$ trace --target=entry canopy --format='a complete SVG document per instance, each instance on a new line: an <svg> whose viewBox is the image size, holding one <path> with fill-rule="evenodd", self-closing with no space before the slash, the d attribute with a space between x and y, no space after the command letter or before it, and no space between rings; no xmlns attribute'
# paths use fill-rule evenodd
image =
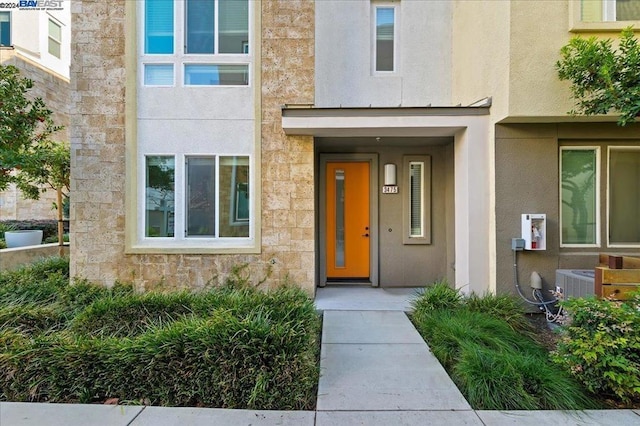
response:
<svg viewBox="0 0 640 426"><path fill-rule="evenodd" d="M478 116L488 116L491 103L491 98L486 98L469 106L433 107L397 107L393 108L379 107L358 107L338 108L316 107L312 105L287 104L282 107L282 127L287 135L304 135L320 137L442 137L453 136L461 130L467 128L470 120L477 120Z"/></svg>

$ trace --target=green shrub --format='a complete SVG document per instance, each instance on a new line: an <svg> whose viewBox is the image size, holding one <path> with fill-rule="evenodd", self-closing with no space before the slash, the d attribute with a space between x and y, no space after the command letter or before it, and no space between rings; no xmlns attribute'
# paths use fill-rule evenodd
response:
<svg viewBox="0 0 640 426"><path fill-rule="evenodd" d="M595 404L586 396L582 387L566 373L550 362L548 352L530 337L530 330L521 304L510 296L474 295L464 299L458 292L441 283L431 286L416 300L411 318L417 329L428 343L431 350L443 365L474 409L536 409L576 409L593 408Z"/></svg>
<svg viewBox="0 0 640 426"><path fill-rule="evenodd" d="M571 322L559 344L553 359L586 386L591 392L604 396L612 396L624 403L640 399L640 305L633 299L630 304L590 298L586 299L571 299L563 304L569 314Z"/></svg>
<svg viewBox="0 0 640 426"><path fill-rule="evenodd" d="M168 294L155 293L139 294L131 294L109 298L98 299L75 317L71 326L72 331L81 334L99 336L120 337L133 336L145 331L151 327L157 326L182 318L186 315L192 314L191 306L195 296L185 292Z"/></svg>
<svg viewBox="0 0 640 426"><path fill-rule="evenodd" d="M427 311L445 309L455 309L461 306L463 298L459 292L449 286L445 279L434 283L424 289L423 293L412 302L413 311Z"/></svg>
<svg viewBox="0 0 640 426"><path fill-rule="evenodd" d="M549 363L545 355L534 352L511 350L498 350L473 343L464 343L461 348L460 361L452 368L452 377L462 392L475 409L496 410L538 410L543 409L558 410L596 408L596 406L572 379Z"/></svg>
<svg viewBox="0 0 640 426"><path fill-rule="evenodd" d="M0 276L0 400L68 402L94 402L113 397L124 403L163 405L269 409L312 409L315 404L318 375L320 318L311 299L299 288L285 288L264 292L238 282L201 293L176 292L137 294L131 285L117 283L111 288L96 286L84 280L69 281L67 259L52 259Z"/></svg>
<svg viewBox="0 0 640 426"><path fill-rule="evenodd" d="M268 310L251 312L240 316L221 310L206 318L186 318L149 329L133 338L94 338L61 333L37 338L14 347L0 359L0 385L5 399L62 402L89 402L112 397L158 405L270 409L310 409L315 403L315 388L318 376L317 360L318 352L319 318L310 299L304 299L303 306L294 306L301 301L288 290L270 295L282 304L290 305L290 311L304 311L305 315L285 318L271 314Z"/></svg>
<svg viewBox="0 0 640 426"><path fill-rule="evenodd" d="M5 328L10 328L17 332L26 335L30 335L58 330L64 328L68 320L68 318L62 310L55 306L23 305L10 305L0 307L0 323Z"/></svg>
<svg viewBox="0 0 640 426"><path fill-rule="evenodd" d="M13 271L6 271L0 272L0 305L27 303L37 303L41 304L52 303L56 301L64 290L69 284L69 272L68 259L55 257L42 260L30 265L27 265Z"/></svg>

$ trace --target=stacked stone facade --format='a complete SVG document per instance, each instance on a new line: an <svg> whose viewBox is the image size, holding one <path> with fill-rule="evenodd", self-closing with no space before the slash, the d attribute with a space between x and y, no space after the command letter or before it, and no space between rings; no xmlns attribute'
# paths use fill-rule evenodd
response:
<svg viewBox="0 0 640 426"><path fill-rule="evenodd" d="M33 80L33 88L26 94L34 98L42 98L48 108L53 111L52 118L56 124L65 128L53 135L52 139L67 142L69 141L69 105L70 93L69 80L19 55L12 48L0 48L0 65L12 65L20 70L20 75ZM56 219L56 212L51 208L56 199L56 191L50 190L42 194L40 200L26 200L13 185L7 190L0 193L0 220Z"/></svg>
<svg viewBox="0 0 640 426"><path fill-rule="evenodd" d="M133 23L137 21L125 15L132 10L125 0L106 1L78 1L72 2L72 54L75 59L71 67L72 109L74 113L71 130L72 167L71 227L71 271L73 276L86 278L93 282L111 286L116 280L134 282L141 290L160 285L173 288L199 288L225 279L237 265L248 265L246 271L254 282L267 278L263 285L270 286L289 281L313 293L315 272L314 229L314 154L312 137L287 137L281 127L281 106L286 103L312 103L314 88L314 6L311 0L260 1L262 27L255 29L261 32L261 113L261 131L262 207L260 212L262 237L260 254L125 254L125 222L137 220L125 214L125 185L127 168L126 126L136 121L135 108L127 108L126 99L125 80L136 73L126 69L125 45L137 36Z"/></svg>

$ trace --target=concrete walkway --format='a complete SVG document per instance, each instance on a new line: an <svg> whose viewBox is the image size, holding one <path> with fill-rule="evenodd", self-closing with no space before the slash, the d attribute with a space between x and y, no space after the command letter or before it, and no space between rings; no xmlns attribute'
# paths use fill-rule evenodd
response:
<svg viewBox="0 0 640 426"><path fill-rule="evenodd" d="M366 425L501 425L538 426L542 424L623 426L640 424L640 410L599 410L576 412L546 411L474 411L465 400L404 313L415 293L415 289L395 289L391 290L357 287L342 290L338 300L334 289L319 289L315 303L324 315L321 355L321 375L318 392L317 411L263 411L198 408L177 408L67 404L0 403L0 426L86 426L95 425L120 426L147 425L152 426L257 425L313 426ZM367 304L374 310L362 310L362 303L369 295L376 302Z"/></svg>

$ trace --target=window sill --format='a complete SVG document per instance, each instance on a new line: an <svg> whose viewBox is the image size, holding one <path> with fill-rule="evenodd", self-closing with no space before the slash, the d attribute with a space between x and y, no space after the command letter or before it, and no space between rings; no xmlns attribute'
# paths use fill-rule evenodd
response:
<svg viewBox="0 0 640 426"><path fill-rule="evenodd" d="M209 245L209 246L200 245L200 246L181 244L157 244L153 245L143 244L137 244L126 247L125 254L173 254L177 255L186 254L257 254L261 253L260 247L256 245L254 241L245 241L235 244L219 244L216 246Z"/></svg>
<svg viewBox="0 0 640 426"><path fill-rule="evenodd" d="M633 31L637 33L640 32L640 21L618 21L614 22L574 22L569 31L573 33L594 33L598 32L603 33L618 33L629 26L633 26Z"/></svg>

